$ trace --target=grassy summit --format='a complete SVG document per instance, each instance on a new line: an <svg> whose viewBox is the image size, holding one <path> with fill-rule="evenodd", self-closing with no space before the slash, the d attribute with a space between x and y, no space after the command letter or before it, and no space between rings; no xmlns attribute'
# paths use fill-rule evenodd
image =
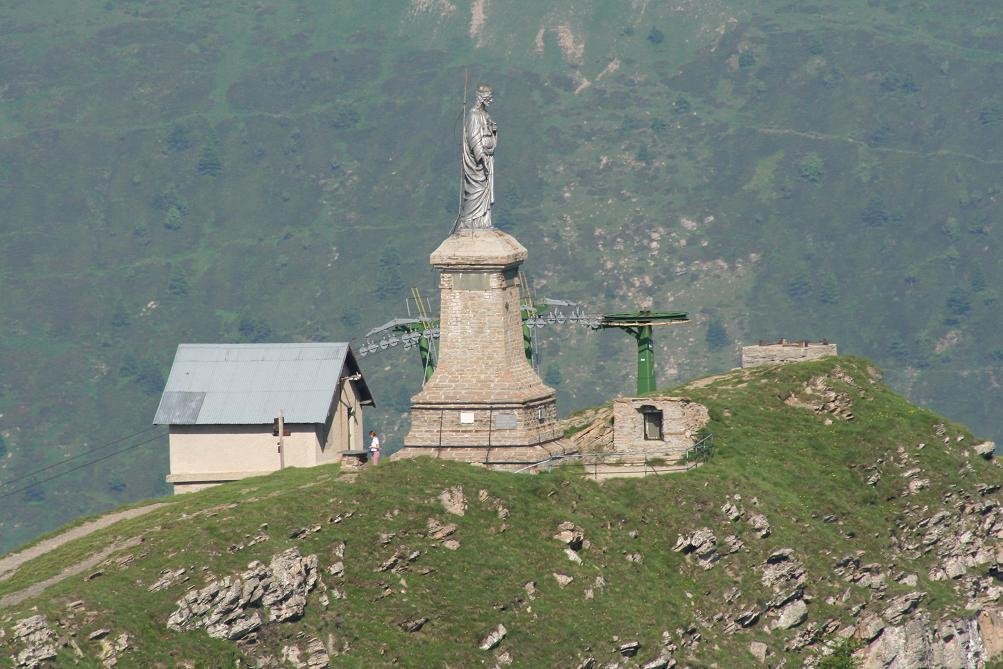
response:
<svg viewBox="0 0 1003 669"><path fill-rule="evenodd" d="M22 482L28 473L149 425L178 343L351 340L357 349L369 329L401 315L412 284L435 302L438 288L427 257L449 231L457 209L458 117L464 81L494 86L493 118L500 124L494 221L530 250L525 269L539 296L582 302L598 314L649 308L690 312L693 323L657 334L656 353L664 379L689 379L733 365L740 341L826 337L879 363L897 390L990 436L1003 435L1003 345L1000 170L1003 160L1003 7L998 0L933 3L929 0L713 0L661 2L606 0L404 0L317 2L150 0L0 2L0 480ZM166 439L101 467L85 468L12 497L0 517L0 550L10 549L77 516L168 492ZM591 407L633 387L634 343L618 332L591 336L579 328L554 326L539 330L543 378L557 388L562 411ZM396 346L361 363L379 405L365 417L396 448L422 371L414 351Z"/></svg>
<svg viewBox="0 0 1003 669"><path fill-rule="evenodd" d="M923 520L946 508L960 529L968 517L956 511L958 500L998 506L999 468L974 453L969 432L907 402L883 385L876 369L863 359L841 358L781 367L736 371L673 390L708 405L717 448L712 461L686 474L596 483L582 479L573 467L537 476L508 474L426 459L392 462L345 482L334 467L286 471L177 498L165 507L78 540L28 564L0 585L0 598L50 577L114 542L142 535L142 544L112 554L103 565L53 585L41 596L22 602L0 616L0 667L22 648L11 638L14 621L41 612L57 637L77 643L85 666L100 666L101 643L128 633L128 648L117 652L120 666L253 666L255 658L295 656L305 662L310 639L317 639L334 666L493 666L498 662L529 667L576 666L588 657L635 667L661 655L691 666L756 666L748 643L761 640L773 654L811 655L843 627L911 592L926 593L913 613L928 612L932 619L970 617L967 580L930 580L946 542L926 551L910 548L915 533L923 534ZM204 629L172 631L165 626L180 597L221 577L238 575L255 559L265 564L291 546L318 559L320 582L309 592L301 619L266 623L242 642L210 638ZM807 620L791 629L768 630L779 613L768 608L779 594L763 582L765 561L784 547L794 550L780 562L803 565ZM698 553L673 552L678 537L708 527L716 537L716 555L705 570ZM852 556L885 579L848 583L843 557ZM576 552L554 537L562 522L585 539ZM461 488L465 514L449 513L439 495ZM167 570L188 570L158 592L147 590ZM491 651L478 646L501 623L507 634ZM749 521L756 513L767 517L771 533L763 538ZM624 660L617 648L635 640L641 645L635 657ZM61 662L80 660L71 645L57 645ZM745 610L759 613L746 627L734 621ZM721 507L728 501L743 515L731 521ZM836 402L836 413L810 408L819 401ZM101 627L110 631L103 641L87 637ZM417 631L402 629L424 618Z"/></svg>

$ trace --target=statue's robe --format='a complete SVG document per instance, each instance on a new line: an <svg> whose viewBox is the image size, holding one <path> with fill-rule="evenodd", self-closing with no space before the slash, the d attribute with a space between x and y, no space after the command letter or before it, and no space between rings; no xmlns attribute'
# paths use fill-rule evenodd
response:
<svg viewBox="0 0 1003 669"><path fill-rule="evenodd" d="M483 229L492 227L491 210L494 200L494 179L493 156L497 140L497 127L485 110L479 107L470 111L465 127L462 162L463 172L463 197L459 225L459 229Z"/></svg>

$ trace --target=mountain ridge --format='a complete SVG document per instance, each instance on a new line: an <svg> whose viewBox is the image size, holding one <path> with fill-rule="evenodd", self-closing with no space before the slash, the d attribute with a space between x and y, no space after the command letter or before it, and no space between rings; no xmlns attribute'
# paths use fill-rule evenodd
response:
<svg viewBox="0 0 1003 669"><path fill-rule="evenodd" d="M0 288L4 317L0 323L0 472L7 481L147 425L178 342L352 340L402 312L409 284L435 297L426 255L447 235L457 197L455 138L464 78L494 85L500 129L497 223L528 246L527 270L539 294L578 301L599 313L649 307L689 311L693 325L658 337L656 348L664 385L734 366L739 343L778 338L827 338L880 362L897 389L992 436L997 433L1003 351L999 346L999 182L985 162L1001 152L1002 18L991 0L934 12L920 0L799 4L737 0L666 5L589 2L495 4L454 2L340 3L338 7L130 2L66 7L50 0L0 8L2 94L0 98ZM11 548L85 510L92 512L165 491L166 443L29 490L0 519L0 549ZM559 389L559 405L572 411L630 391L631 346L615 333L540 332L541 373ZM417 361L391 350L365 364L380 406L368 416L392 447L400 442L409 398L421 384Z"/></svg>
<svg viewBox="0 0 1003 669"><path fill-rule="evenodd" d="M369 468L349 483L335 467L288 470L166 500L167 505L61 546L0 581L0 598L24 590L117 543L101 563L5 610L0 620L0 666L23 652L55 653L57 660L97 666L113 658L120 666L476 666L774 666L783 659L821 666L825 653L857 648L864 665L982 667L1002 653L998 544L1003 525L999 502L1000 467L965 428L906 402L881 383L879 370L864 359L841 358L724 373L671 391L707 406L716 443L714 457L690 472L594 484L572 466L537 475L494 472L468 465L418 458ZM829 392L838 396L839 411L827 410Z"/></svg>

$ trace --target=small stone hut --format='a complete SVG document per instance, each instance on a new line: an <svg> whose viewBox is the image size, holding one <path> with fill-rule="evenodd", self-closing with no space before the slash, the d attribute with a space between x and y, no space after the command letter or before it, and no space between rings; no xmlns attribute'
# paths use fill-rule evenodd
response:
<svg viewBox="0 0 1003 669"><path fill-rule="evenodd" d="M709 414L704 406L684 398L663 396L620 397L613 401L613 451L620 453L643 453L657 450L670 458L674 457L681 458L690 450L698 439L698 432L709 422Z"/></svg>
<svg viewBox="0 0 1003 669"><path fill-rule="evenodd" d="M375 404L348 343L180 344L153 423L169 426L170 472L166 480L174 485L175 493L189 492L227 481L266 474L284 467L308 467L340 461L343 452L363 450L363 406ZM284 422L281 437L276 423L281 411Z"/></svg>

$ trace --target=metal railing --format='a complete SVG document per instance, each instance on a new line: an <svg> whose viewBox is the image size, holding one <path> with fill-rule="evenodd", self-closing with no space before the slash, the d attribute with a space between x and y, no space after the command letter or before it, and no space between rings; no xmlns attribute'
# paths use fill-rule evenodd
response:
<svg viewBox="0 0 1003 669"><path fill-rule="evenodd" d="M714 446L713 433L707 433L704 437L694 444L686 453L683 460L688 463L702 463L707 461L713 456Z"/></svg>
<svg viewBox="0 0 1003 669"><path fill-rule="evenodd" d="M633 470L619 470L623 473L640 473L644 476L660 473L658 468L662 466L681 467L688 471L707 461L712 457L714 449L713 433L708 433L690 447L678 458L678 448L668 448L650 449L643 451L614 451L568 454L558 454L537 462L515 470L514 473L551 471L557 466L576 460L582 462L586 469L586 475L598 479L600 466L614 462L618 459L630 458L635 460L634 464L642 465L640 472ZM672 462L666 462L665 455L677 456ZM591 465L592 471L587 471Z"/></svg>

